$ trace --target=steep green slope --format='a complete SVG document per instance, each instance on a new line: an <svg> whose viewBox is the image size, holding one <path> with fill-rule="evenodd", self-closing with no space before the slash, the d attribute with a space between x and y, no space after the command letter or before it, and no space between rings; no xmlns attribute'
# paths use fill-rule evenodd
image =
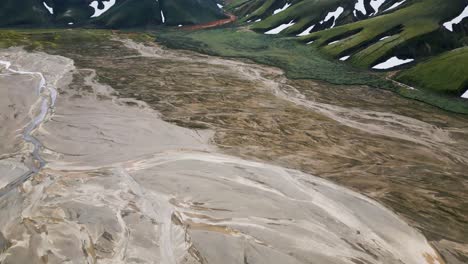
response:
<svg viewBox="0 0 468 264"><path fill-rule="evenodd" d="M0 26L4 27L9 26L29 26L40 27L49 26L74 27L83 26L115 28L130 27L142 27L160 25L197 24L219 19L225 18L223 11L216 4L218 0L110 0L106 1L102 0L4 0L0 2ZM96 10L106 10L103 14L96 16Z"/></svg>
<svg viewBox="0 0 468 264"><path fill-rule="evenodd" d="M282 12L272 15L273 10L264 6L268 12L266 12L269 16L263 17L261 22L255 23L251 28L257 31L265 31L276 27L282 24L294 21L294 25L284 30L281 34L293 34L295 35L300 33L308 27L315 24L314 30L326 29L331 26L334 21L330 20L325 23L321 24L320 23L326 16L328 12L335 11L338 7L342 7L345 9L344 14L342 14L336 22L340 24L347 20L350 22L352 21L349 17L350 11L354 5L354 0L331 0L327 1L303 1L292 5ZM258 16L259 12L254 12L252 16ZM276 9L278 5L272 5ZM261 12L261 14L265 14L265 12Z"/></svg>
<svg viewBox="0 0 468 264"><path fill-rule="evenodd" d="M425 62L423 62L410 69L403 71L397 76L397 80L419 87L431 90L453 94L459 96L465 92L468 88L468 47L464 47L447 52Z"/></svg>
<svg viewBox="0 0 468 264"><path fill-rule="evenodd" d="M110 28L137 27L143 25L153 25L162 23L161 10L159 3L153 0L141 0L139 1L124 1L119 5L115 6L101 16L90 20L89 23L96 25L100 27Z"/></svg>
<svg viewBox="0 0 468 264"><path fill-rule="evenodd" d="M334 57L351 56L350 62L358 66L370 67L393 56L399 56L415 58L439 53L448 48L463 45L461 38L444 38L445 35L455 34L441 28L441 24L449 19L458 15L465 6L464 0L454 0L448 5L445 0L422 0L390 13L323 31L310 34L301 40L306 41L317 40L314 44L320 46L324 52ZM384 36L389 38L381 40Z"/></svg>
<svg viewBox="0 0 468 264"><path fill-rule="evenodd" d="M329 28L334 24L339 25L350 23L369 16L375 11L370 5L370 0L363 0L366 16L359 11L355 12L355 6L358 0L259 0L245 1L239 0L230 5L231 10L243 18L243 21L255 21L261 18L261 22L253 23L252 29L259 31L265 31L294 20L295 25L283 31L282 34L299 34L310 26L315 25L314 31L317 31ZM320 24L326 17L329 12L336 11L339 7L343 8L343 13L335 20L330 20ZM386 0L379 9L384 10L399 1L397 0ZM284 8L287 3L288 7L282 11L279 10Z"/></svg>
<svg viewBox="0 0 468 264"><path fill-rule="evenodd" d="M407 69L424 62L421 66L398 79L416 87L450 95L460 95L467 87L462 84L468 82L468 74L462 74L453 79L452 72L462 72L461 68L468 68L468 63L460 52L452 52L453 56L440 55L449 51L468 46L468 18L453 26L453 31L449 31L443 24L460 15L468 4L468 0L384 0L379 6L369 0L257 0L247 1L237 0L231 4L230 9L242 18L241 22L252 30L263 33L276 34L281 37L293 38L304 44L313 46L333 59L340 59L361 68L372 68L391 59L406 60L410 63L383 68L388 71ZM451 80L442 85L435 77L423 74L428 77L425 81L415 75L429 67L433 74L442 80ZM452 71L446 71L444 67L435 67L435 65L442 62L450 65ZM282 30L274 31L283 26ZM439 54L443 59L438 59Z"/></svg>
<svg viewBox="0 0 468 264"><path fill-rule="evenodd" d="M164 11L166 18L166 23L170 25L185 24L196 24L203 23L219 19L224 17L223 13L216 4L216 0L160 0L162 8Z"/></svg>

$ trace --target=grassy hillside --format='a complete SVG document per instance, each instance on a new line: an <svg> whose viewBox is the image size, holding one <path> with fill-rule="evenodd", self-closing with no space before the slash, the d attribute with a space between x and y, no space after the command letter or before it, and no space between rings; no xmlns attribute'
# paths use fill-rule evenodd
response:
<svg viewBox="0 0 468 264"><path fill-rule="evenodd" d="M222 10L220 10L216 4L217 2L214 0L160 0L162 9L164 11L166 18L166 23L170 25L187 24L197 24L204 23L220 19L225 17Z"/></svg>
<svg viewBox="0 0 468 264"><path fill-rule="evenodd" d="M139 1L125 1L118 5L112 8L101 16L90 20L89 23L96 25L99 27L111 28L132 27L137 27L140 25L154 25L161 24L162 22L160 7L159 3L152 0L141 0Z"/></svg>
<svg viewBox="0 0 468 264"><path fill-rule="evenodd" d="M265 31L276 27L282 24L294 21L295 25L284 30L281 34L290 34L294 35L298 34L311 25L315 25L315 30L324 29L331 26L333 21L331 20L324 24L318 23L325 18L328 12L334 11L341 6L345 8L345 12L337 22L340 23L344 20L347 20L351 10L354 5L354 0L330 0L328 1L302 1L295 4L285 10L285 11L272 15L273 10L270 7L268 12L261 12L262 21L253 24L251 29L258 31ZM253 15L257 16L258 12L254 12ZM274 5L275 9L278 5ZM285 7L283 6L277 8Z"/></svg>
<svg viewBox="0 0 468 264"><path fill-rule="evenodd" d="M300 39L305 42L316 39L315 45L319 46L322 51L336 58L343 56L351 56L350 62L361 67L370 67L393 56L398 56L414 58L436 54L447 48L464 45L461 41L444 38L444 35L457 34L446 32L441 28L441 24L449 19L458 15L465 6L464 0L454 0L448 5L445 0L422 0L390 13L323 31L313 33ZM335 41L340 41L331 45L327 45ZM379 40L384 37L389 37L383 40Z"/></svg>
<svg viewBox="0 0 468 264"><path fill-rule="evenodd" d="M315 25L314 31L326 29L332 26L333 22L332 20L320 25L320 21L324 20L329 12L335 11L339 7L344 8L344 12L340 15L336 21L336 25L341 25L357 21L370 15L370 11L365 14L359 13L353 14L357 0L262 0L244 1L240 0L234 2L230 5L230 9L241 17L243 22L250 21L255 21L262 18L262 21L252 24L251 28L257 31L265 31L293 20L295 25L283 31L282 34L296 35L312 25ZM384 10L399 0L387 0L380 9ZM283 11L274 15L274 11L284 7L286 3L291 4L291 6ZM369 4L370 0L364 0L367 9L372 9Z"/></svg>
<svg viewBox="0 0 468 264"><path fill-rule="evenodd" d="M237 0L232 3L230 7L235 13L243 17L241 23L248 25L250 29L262 33L279 26L293 21L294 25L282 30L277 36L282 37L292 37L305 45L310 43L311 49L318 50L332 59L348 58L346 62L360 68L365 68L369 69L395 56L401 59L413 59L413 62L390 70L401 69L405 70L397 80L419 88L452 96L459 96L467 89L468 75L463 69L468 67L466 57L459 49L464 50L468 43L468 19L463 20L461 24L455 25L454 32L448 30L441 25L458 16L468 4L468 0L412 0L400 1L386 0L378 9L377 14L369 0L364 1L365 9L363 14L355 5L357 0L259 0L247 1ZM325 21L326 15L338 8L343 8L338 17ZM278 13L274 14L275 10L284 7L287 2L292 5ZM306 29L310 29L310 34L305 34L300 37L295 37ZM400 3L397 7L387 10L396 3ZM453 73L460 73L456 77ZM255 22L258 18L263 20ZM411 69L415 64L417 68Z"/></svg>
<svg viewBox="0 0 468 264"><path fill-rule="evenodd" d="M468 88L468 47L464 47L444 53L429 60L421 63L410 69L401 72L397 77L399 81L430 90L452 94L459 96L465 92Z"/></svg>

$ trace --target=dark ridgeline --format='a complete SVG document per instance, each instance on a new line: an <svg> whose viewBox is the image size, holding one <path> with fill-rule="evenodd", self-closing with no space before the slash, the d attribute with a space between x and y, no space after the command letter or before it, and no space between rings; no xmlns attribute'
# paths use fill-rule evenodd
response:
<svg viewBox="0 0 468 264"><path fill-rule="evenodd" d="M215 20L222 19L226 17L223 12L216 4L217 0L116 0L116 3L107 11L98 17L92 17L94 13L94 8L90 6L91 3L97 2L98 9L104 9L104 3L111 1L97 0L2 0L0 3L0 27L14 27L18 26L27 27L67 27L74 26L108 28L149 27L163 24L175 26L181 24L186 25L190 25L209 22Z"/></svg>

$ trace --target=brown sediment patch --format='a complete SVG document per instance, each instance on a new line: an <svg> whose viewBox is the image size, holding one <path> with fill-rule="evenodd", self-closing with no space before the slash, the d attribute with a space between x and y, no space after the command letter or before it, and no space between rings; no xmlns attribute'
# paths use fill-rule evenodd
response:
<svg viewBox="0 0 468 264"><path fill-rule="evenodd" d="M226 226L222 226L210 224L201 223L193 222L189 220L188 220L184 222L187 226L189 228L195 230L203 230L213 232L215 232L227 235L231 235L236 236L240 234L241 233L237 231L230 228Z"/></svg>
<svg viewBox="0 0 468 264"><path fill-rule="evenodd" d="M423 254L423 255L426 260L427 264L431 264L444 263L444 262L439 255L429 254L430 253L427 253Z"/></svg>

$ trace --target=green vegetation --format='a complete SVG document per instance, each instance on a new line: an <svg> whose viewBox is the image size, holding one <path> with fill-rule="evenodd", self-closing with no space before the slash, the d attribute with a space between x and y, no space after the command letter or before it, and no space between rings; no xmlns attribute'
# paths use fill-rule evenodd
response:
<svg viewBox="0 0 468 264"><path fill-rule="evenodd" d="M468 47L464 47L447 52L425 62L420 63L412 68L404 71L397 76L397 80L420 88L459 96L465 92L468 88Z"/></svg>
<svg viewBox="0 0 468 264"><path fill-rule="evenodd" d="M30 51L42 51L46 50L50 51L61 47L61 46L74 45L80 45L79 41L95 41L108 39L111 35L111 31L101 30L90 30L82 29L78 30L54 29L33 29L29 30L23 29L25 30L0 30L0 48L6 48L14 46L21 46ZM148 36L142 34L141 36Z"/></svg>
<svg viewBox="0 0 468 264"><path fill-rule="evenodd" d="M332 20L322 25L319 22L323 20L330 11L335 11L339 6L344 7L346 11L341 17L345 18L353 14L348 10L353 10L355 2L354 0L329 0L325 1L309 0L305 0L296 2L284 11L277 14L273 15L273 11L284 6L283 1L264 1L264 3L261 7L250 13L249 9L243 10L247 13L244 20L254 20L262 17L262 21L252 24L251 28L254 30L263 32L276 27L280 25L294 20L295 24L281 32L284 35L296 35L311 25L315 25L317 30L323 29L327 26L331 26Z"/></svg>
<svg viewBox="0 0 468 264"><path fill-rule="evenodd" d="M279 36L294 36L296 40L304 44L314 41L311 45L307 45L314 52L318 51L333 59L349 56L351 57L345 62L362 69L368 69L394 56L402 59L411 57L415 62L399 67L404 70L398 77L399 81L436 94L444 94L452 97L461 95L467 88L466 54L465 50L468 43L466 33L468 19L456 26L454 33L442 27L443 23L459 15L468 3L464 0L454 0L449 3L445 0L408 0L397 8L386 12L382 11L399 1L388 0L379 8L380 12L376 15L370 15L374 9L365 1L366 14L354 13L355 0L297 0L293 1L275 0L254 0L245 2L238 0L231 5L231 10L245 18L240 22L262 18L261 22L246 24L254 31L263 32L294 20L294 25L283 30ZM339 6L345 10L335 22L337 26L330 29L332 21L322 22L328 12L336 10ZM272 15L274 10L283 6L286 2L293 3L290 7L280 13ZM315 24L311 34L300 37L295 36ZM418 95L419 99L427 101L422 96Z"/></svg>
<svg viewBox="0 0 468 264"><path fill-rule="evenodd" d="M46 47L54 47L55 45L54 41L56 40L54 36L50 40L38 40L30 35L23 31L11 30L0 30L0 48L6 48L14 46L23 46L27 50L40 50Z"/></svg>
<svg viewBox="0 0 468 264"><path fill-rule="evenodd" d="M391 13L326 30L314 33L301 39L303 41L316 40L314 46L319 46L322 51L334 57L347 56L351 55L349 62L357 66L364 67L370 67L392 56L399 55L406 57L416 58L433 54L442 51L442 46L451 46L439 40L445 40L437 34L440 29L440 24L449 18L457 16L466 4L462 1L454 1L449 6L445 0L426 0L424 1L419 1ZM339 40L337 43L330 45L327 44ZM386 36L391 36L384 40L379 40ZM440 35L445 34L441 29Z"/></svg>
<svg viewBox="0 0 468 264"><path fill-rule="evenodd" d="M404 97L415 100L423 102L440 108L445 110L450 111L455 113L468 114L468 107L467 100L462 98L449 96L425 90L411 90L400 88L397 92Z"/></svg>

